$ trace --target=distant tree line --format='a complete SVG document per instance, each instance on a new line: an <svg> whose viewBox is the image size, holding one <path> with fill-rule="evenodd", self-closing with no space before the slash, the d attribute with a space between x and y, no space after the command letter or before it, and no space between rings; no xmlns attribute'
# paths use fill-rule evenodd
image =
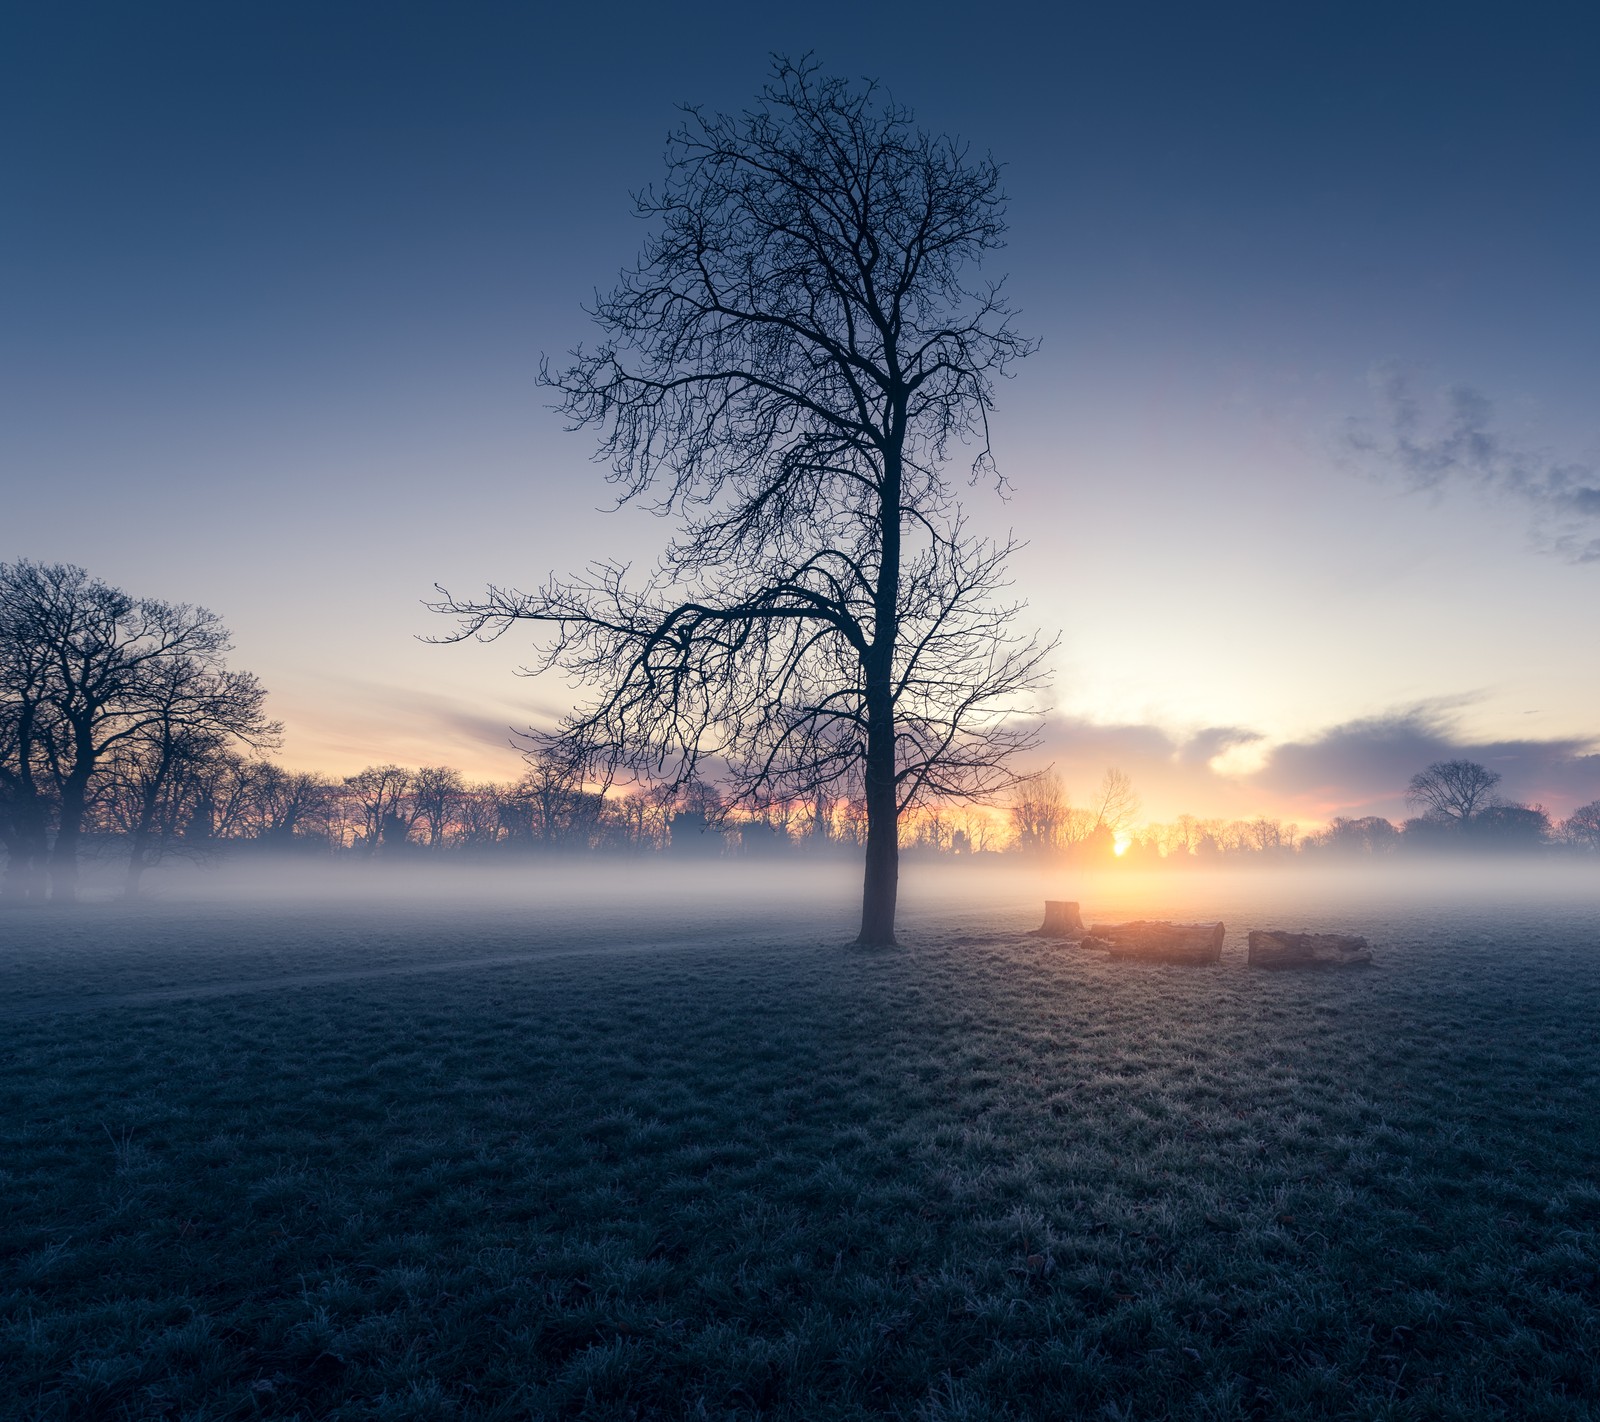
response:
<svg viewBox="0 0 1600 1422"><path fill-rule="evenodd" d="M1107 818L1105 787L1088 809L1067 808L1065 798L1039 793L1016 801L1011 809L1015 845L1086 859L1105 857L1115 831L1123 865L1175 865L1220 862L1348 861L1393 855L1557 852L1600 853L1600 799L1576 809L1563 821L1554 821L1540 805L1522 805L1495 796L1500 775L1473 760L1438 761L1411 777L1405 797L1420 813L1397 824L1381 816L1336 817L1321 829L1302 835L1299 826L1261 815L1252 819L1199 819L1186 813L1168 824L1145 824L1129 831ZM1042 833L1042 824L1054 826L1054 834ZM1051 813L1040 817L1041 805L1051 806Z"/></svg>
<svg viewBox="0 0 1600 1422"><path fill-rule="evenodd" d="M173 855L193 857L247 846L300 853L333 852L370 857L429 851L510 849L564 851L762 852L796 846L859 848L865 840L865 811L860 803L819 795L804 806L771 806L758 813L732 811L716 788L697 781L667 792L659 788L620 790L585 785L557 762L533 756L525 773L510 782L472 781L449 766L373 765L345 778L290 770L273 760L218 746L207 755L189 758L147 809L140 777L108 771L96 782L82 821L81 834L93 844L137 844L143 868ZM907 843L943 849L962 844L967 828L979 843L990 842L986 830L936 813L916 828ZM59 801L45 794L35 806L46 831L59 826ZM9 801L0 807L7 852L18 839Z"/></svg>
<svg viewBox="0 0 1600 1422"><path fill-rule="evenodd" d="M546 746L529 752L525 771L513 781L473 781L449 766L373 765L342 778L291 770L271 758L280 730L264 713L265 692L253 676L227 668L228 634L206 609L135 598L70 565L0 564L0 849L4 856L4 898L71 900L85 848L117 858L132 894L149 868L175 855L196 858L255 850L374 857L423 853L600 852L763 855L862 851L870 818L865 799L821 790L752 807L703 780L656 786L594 783L577 762ZM1062 863L1176 867L1225 862L1260 864L1382 858L1389 855L1566 850L1600 853L1600 801L1556 822L1541 808L1498 798L1499 775L1474 761L1437 761L1413 777L1406 793L1418 814L1398 824L1380 817L1338 818L1312 834L1270 817L1224 820L1183 815L1167 823L1136 823L1141 804L1126 773L1110 768L1084 804L1073 804L1059 776L1049 771L1021 781L1000 813L980 806L930 803L900 821L900 847L914 855L1016 856Z"/></svg>
<svg viewBox="0 0 1600 1422"><path fill-rule="evenodd" d="M822 795L753 812L729 803L716 787L699 781L673 789L586 786L558 759L531 754L526 772L512 781L473 781L449 766L372 765L345 777L293 771L264 756L214 744L206 754L187 758L151 803L144 778L113 763L90 796L80 832L87 843L112 855L125 854L138 873L165 858L275 852L391 860L402 856L627 853L702 857L858 854L866 836L866 810L860 801ZM1600 801L1581 808L1559 823L1537 808L1483 800L1453 813L1435 808L1397 825L1382 817L1338 818L1311 834L1271 817L1232 820L1182 815L1169 822L1134 823L1140 803L1125 773L1112 769L1084 805L1073 805L1055 774L1040 775L1019 789L1002 815L975 807L933 807L903 823L901 848L911 856L1005 857L1083 867L1167 868L1333 862L1415 854L1573 850L1600 854ZM56 804L46 797L44 814L53 823ZM9 848L15 841L14 825L0 839Z"/></svg>
<svg viewBox="0 0 1600 1422"><path fill-rule="evenodd" d="M1494 794L1502 776L1477 762L1461 759L1436 762L1413 776L1407 787L1407 799L1420 813L1398 825L1381 818L1336 819L1315 838L1317 850L1343 855L1378 856L1395 853L1450 854L1480 852L1529 852L1561 847L1588 852L1600 852L1600 800L1581 806L1562 821L1553 820L1543 807L1504 800Z"/></svg>

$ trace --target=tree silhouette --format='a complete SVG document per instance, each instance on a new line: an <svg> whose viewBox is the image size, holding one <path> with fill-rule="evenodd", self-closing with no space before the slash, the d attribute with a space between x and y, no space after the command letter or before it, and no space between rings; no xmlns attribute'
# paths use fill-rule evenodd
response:
<svg viewBox="0 0 1600 1422"><path fill-rule="evenodd" d="M335 787L319 776L305 772L291 772L269 761L240 765L228 788L238 803L247 834L265 843L286 848L294 843L296 833L311 829L320 831L327 829L327 816L336 793Z"/></svg>
<svg viewBox="0 0 1600 1422"><path fill-rule="evenodd" d="M397 765L387 764L380 766L369 766L343 782L353 799L360 816L362 844L368 854L376 854L382 848L394 848L406 842L419 814L408 798L412 787L412 773Z"/></svg>
<svg viewBox="0 0 1600 1422"><path fill-rule="evenodd" d="M238 740L259 748L274 743L281 728L267 720L263 708L266 692L252 675L219 668L210 660L179 654L148 667L135 732L118 746L112 765L113 782L124 804L124 824L130 839L125 891L129 897L137 896L143 875L196 812L214 821L215 801L206 783L206 770Z"/></svg>
<svg viewBox="0 0 1600 1422"><path fill-rule="evenodd" d="M226 628L208 609L133 597L71 565L46 565L25 561L0 566L0 697L6 789L24 815L27 834L40 836L27 852L28 890L35 893L47 804L54 810L57 831L48 859L51 900L70 903L77 893L79 843L94 786L117 758L147 753L164 725L177 737L269 738L275 730L260 715L261 692L251 676L225 671L224 656L231 649Z"/></svg>
<svg viewBox="0 0 1600 1422"><path fill-rule="evenodd" d="M1072 813L1064 784L1057 773L1048 771L1019 783L1007 808L1017 850L1031 854L1055 854L1064 847L1066 818Z"/></svg>
<svg viewBox="0 0 1600 1422"><path fill-rule="evenodd" d="M1477 813L1492 803L1491 793L1502 777L1478 763L1465 760L1452 760L1434 763L1412 777L1406 793L1407 800L1442 818L1460 823L1468 822Z"/></svg>
<svg viewBox="0 0 1600 1422"><path fill-rule="evenodd" d="M1592 850L1600 849L1600 800L1576 808L1561 826L1563 838L1570 844Z"/></svg>
<svg viewBox="0 0 1600 1422"><path fill-rule="evenodd" d="M1114 836L1131 825L1140 808L1140 801L1129 776L1118 768L1107 768L1090 807L1094 829L1107 829Z"/></svg>
<svg viewBox="0 0 1600 1422"><path fill-rule="evenodd" d="M971 477L995 479L988 425L994 378L1032 346L1015 332L999 284L972 284L966 272L1003 241L1004 203L998 166L952 139L917 129L909 112L865 87L820 75L814 63L779 61L755 109L737 118L690 109L670 145L666 182L636 199L653 228L639 261L593 311L607 338L563 372L543 372L572 428L596 427L618 496L684 520L653 573L636 585L611 561L530 594L492 586L481 600L443 597L434 607L461 620L453 638L498 636L520 621L544 624L549 635L531 672L560 667L598 692L549 738L585 765L679 784L724 766L736 805L861 795L867 822L861 942L893 943L900 816L920 803L990 796L1015 782L1006 761L1035 735L1022 719L1048 649L1014 634L1003 564L1014 546L971 535L944 469L957 444L967 446Z"/></svg>
<svg viewBox="0 0 1600 1422"><path fill-rule="evenodd" d="M53 660L48 642L36 633L33 606L38 599L40 570L30 563L0 564L0 844L8 851L4 897L11 902L41 897L47 856L50 803L47 784L46 749L53 724L50 699Z"/></svg>
<svg viewBox="0 0 1600 1422"><path fill-rule="evenodd" d="M1485 807L1472 816L1471 832L1486 848L1510 850L1530 850L1543 847L1550 841L1553 827L1548 815L1538 806L1496 804Z"/></svg>
<svg viewBox="0 0 1600 1422"><path fill-rule="evenodd" d="M412 777L411 789L412 801L421 822L426 830L428 847L437 848L443 844L449 824L467 792L462 775L453 768L444 766L423 766Z"/></svg>

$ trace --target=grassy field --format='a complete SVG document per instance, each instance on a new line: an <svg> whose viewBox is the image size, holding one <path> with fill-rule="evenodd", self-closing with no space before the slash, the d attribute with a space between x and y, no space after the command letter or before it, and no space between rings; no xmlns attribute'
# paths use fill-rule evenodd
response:
<svg viewBox="0 0 1600 1422"><path fill-rule="evenodd" d="M697 931L692 910L625 942L626 913L544 919L520 906L194 906L1 919L0 1415L23 1418L1009 1418L1587 1418L1600 1391L1600 955L1588 909L1462 908L1451 918L1368 908L1381 953L1374 969L1310 977L1247 972L1236 939L1213 970L1124 964L1025 937L1039 906L1002 895L987 906L912 912L901 951L847 950L832 919L786 907L777 929L746 903ZM1322 909L1284 926L1339 926Z"/></svg>

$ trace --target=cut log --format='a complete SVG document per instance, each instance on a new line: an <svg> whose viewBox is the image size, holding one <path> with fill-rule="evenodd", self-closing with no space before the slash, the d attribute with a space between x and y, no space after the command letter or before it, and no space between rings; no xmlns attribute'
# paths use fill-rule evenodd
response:
<svg viewBox="0 0 1600 1422"><path fill-rule="evenodd" d="M1112 958L1192 964L1205 964L1219 962L1225 930L1223 923L1179 924L1163 921L1137 921L1119 925L1093 925L1084 939L1085 946L1103 946L1108 949Z"/></svg>
<svg viewBox="0 0 1600 1422"><path fill-rule="evenodd" d="M1039 928L1032 931L1033 936L1068 939L1081 938L1084 932L1079 903L1075 901L1045 901L1045 923Z"/></svg>
<svg viewBox="0 0 1600 1422"><path fill-rule="evenodd" d="M1252 930L1248 936L1248 962L1250 966L1267 968L1322 967L1352 966L1372 963L1372 953L1368 941L1363 937L1333 934L1292 933L1280 930Z"/></svg>

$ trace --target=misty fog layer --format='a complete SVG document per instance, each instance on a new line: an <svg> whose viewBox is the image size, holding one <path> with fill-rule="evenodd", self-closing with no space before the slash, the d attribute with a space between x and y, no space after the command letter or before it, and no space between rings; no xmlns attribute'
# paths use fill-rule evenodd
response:
<svg viewBox="0 0 1600 1422"><path fill-rule="evenodd" d="M428 864L260 863L213 869L174 866L158 875L147 903L90 902L69 918L39 908L0 916L2 1014L293 988L401 974L497 972L551 957L702 955L760 965L802 950L844 947L853 927L860 871L848 864L770 867L735 862L622 864L575 859L514 868ZM1078 873L978 864L913 864L902 875L902 943L914 953L919 944L1003 943L1040 925L1045 899L1076 899L1087 924L1145 918L1226 923L1222 972L1244 971L1244 942L1251 929L1353 933L1372 940L1380 968L1417 950L1469 946L1522 955L1536 949L1589 953L1596 945L1593 877L1582 865L1488 861L1466 866L1191 874Z"/></svg>

